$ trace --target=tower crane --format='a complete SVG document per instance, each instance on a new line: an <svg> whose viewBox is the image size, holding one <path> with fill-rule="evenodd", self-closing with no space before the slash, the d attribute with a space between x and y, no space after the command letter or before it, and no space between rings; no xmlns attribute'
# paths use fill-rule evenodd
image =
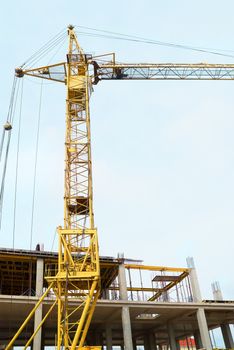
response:
<svg viewBox="0 0 234 350"><path fill-rule="evenodd" d="M92 169L90 120L89 101L93 85L105 80L234 80L234 64L209 64L205 63L189 64L156 63L138 64L120 64L115 61L115 53L95 56L84 53L78 42L74 27L69 24L68 29L69 46L66 61L50 65L29 69L15 68L16 77L21 78L25 75L60 82L66 85L66 121L65 154L64 205L64 225L57 228L59 245L58 250L58 267L56 271L48 269L46 277L48 287L15 335L6 347L7 350L11 349L18 337L48 294L52 293L55 297L55 301L26 344L24 349L28 348L40 328L46 320L50 312L57 306L57 338L55 344L56 349L74 350L83 348L98 298L100 294L100 273L98 239L97 230L94 223L93 204ZM69 305L72 299L77 301L77 306L71 310Z"/></svg>

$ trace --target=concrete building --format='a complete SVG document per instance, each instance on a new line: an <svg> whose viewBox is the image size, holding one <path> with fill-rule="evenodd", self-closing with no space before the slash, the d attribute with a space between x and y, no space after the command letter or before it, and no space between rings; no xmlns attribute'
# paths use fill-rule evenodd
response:
<svg viewBox="0 0 234 350"><path fill-rule="evenodd" d="M101 257L102 294L98 302L87 339L87 345L100 345L105 346L107 350L111 350L114 345L126 350L136 350L138 346L144 346L144 350L168 349L177 350L184 347L182 340L193 339L197 349L201 348L212 349L212 345L209 332L217 327L221 327L226 348L233 348L233 341L230 329L230 324L234 324L234 301L225 301L220 297L221 293L214 292L214 300L202 300L201 294L194 264L192 258L188 259L188 268L176 268L157 266L146 266L138 261L132 261L122 258ZM52 252L0 249L0 344L2 348L9 342L47 287L44 276L48 273L49 269L56 269L57 263L57 254ZM56 309L54 309L49 316L33 341L33 350L40 350L47 346L54 344L56 333ZM15 346L25 345L30 336L40 323L45 313L51 306L55 299L53 294L49 294L38 309L33 317L15 342ZM75 297L70 306L76 308L79 302Z"/></svg>

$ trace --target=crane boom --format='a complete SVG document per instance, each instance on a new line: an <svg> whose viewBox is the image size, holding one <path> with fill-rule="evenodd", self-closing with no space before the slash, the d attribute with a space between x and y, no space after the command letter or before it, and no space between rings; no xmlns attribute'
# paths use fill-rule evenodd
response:
<svg viewBox="0 0 234 350"><path fill-rule="evenodd" d="M101 80L234 80L234 64L219 64L197 63L192 64L180 63L138 63L121 64L113 62L103 64L94 58L85 55L89 69L89 73L93 84L97 84ZM23 71L24 74L37 77L56 81L66 83L67 77L66 64L63 62L56 65L46 66Z"/></svg>
<svg viewBox="0 0 234 350"><path fill-rule="evenodd" d="M180 63L176 64L171 63L147 64L99 64L94 63L95 71L95 77L96 81L101 80L114 80L112 79L131 80L169 80L234 80L234 64L209 64L205 63L189 64Z"/></svg>

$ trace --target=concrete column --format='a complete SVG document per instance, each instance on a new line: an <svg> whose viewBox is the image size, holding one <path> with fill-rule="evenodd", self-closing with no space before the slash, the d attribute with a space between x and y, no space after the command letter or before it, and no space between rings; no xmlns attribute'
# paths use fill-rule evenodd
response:
<svg viewBox="0 0 234 350"><path fill-rule="evenodd" d="M150 345L149 334L148 333L145 333L143 338L144 346L144 350L152 350L150 349Z"/></svg>
<svg viewBox="0 0 234 350"><path fill-rule="evenodd" d="M103 291L102 298L105 299L109 300L110 298L109 289L104 289Z"/></svg>
<svg viewBox="0 0 234 350"><path fill-rule="evenodd" d="M112 330L110 325L108 325L107 324L105 333L106 339L106 349L108 350L112 350Z"/></svg>
<svg viewBox="0 0 234 350"><path fill-rule="evenodd" d="M129 308L128 306L123 306L122 309L122 324L123 332L124 344L125 350L133 350L132 336L131 325L130 317ZM125 272L125 268L124 264L120 264L122 265L119 265L119 272L118 277L119 287L120 299L123 300L128 300L127 289L127 285Z"/></svg>
<svg viewBox="0 0 234 350"><path fill-rule="evenodd" d="M152 350L156 350L156 341L154 332L149 332L149 337L150 349Z"/></svg>
<svg viewBox="0 0 234 350"><path fill-rule="evenodd" d="M36 295L39 299L41 297L43 290L44 269L44 260L40 258L38 258L36 264ZM41 350L42 342L42 329L40 329L37 334L34 338L33 343L33 350ZM37 309L34 316L34 331L35 331L42 319L42 303Z"/></svg>
<svg viewBox="0 0 234 350"><path fill-rule="evenodd" d="M189 273L191 288L193 296L193 301L196 302L201 302L202 300L202 298L199 284L195 267L194 260L192 257L189 257L185 260L187 260L187 265L189 269Z"/></svg>
<svg viewBox="0 0 234 350"><path fill-rule="evenodd" d="M95 339L95 345L100 346L101 346L103 350L103 336L101 331L95 331L94 335Z"/></svg>
<svg viewBox="0 0 234 350"><path fill-rule="evenodd" d="M232 335L231 331L230 326L229 324L223 324L220 326L226 349L227 348L234 348L234 344ZM219 300L223 300L223 297L221 289L218 281L214 281L216 282L212 283L212 288L214 300L221 301Z"/></svg>
<svg viewBox="0 0 234 350"><path fill-rule="evenodd" d="M197 332L194 332L194 337L196 348L196 349L200 349L202 348L202 344L201 337L199 331L195 331Z"/></svg>
<svg viewBox="0 0 234 350"><path fill-rule="evenodd" d="M41 350L44 350L45 348L45 335L43 330L42 329L41 342Z"/></svg>
<svg viewBox="0 0 234 350"><path fill-rule="evenodd" d="M174 329L171 323L168 323L167 328L168 326L168 332L170 347L171 350L177 350L176 340L175 335Z"/></svg>
<svg viewBox="0 0 234 350"><path fill-rule="evenodd" d="M119 287L120 299L123 300L128 300L127 288L127 284L125 272L125 268L124 264L120 264L122 265L119 265L119 270L118 277Z"/></svg>
<svg viewBox="0 0 234 350"><path fill-rule="evenodd" d="M131 324L130 319L129 308L127 307L122 307L122 324L123 330L124 344L125 350L133 350L132 337Z"/></svg>
<svg viewBox="0 0 234 350"><path fill-rule="evenodd" d="M223 300L223 298L220 286L218 281L216 281L211 284L212 288L213 296L214 300L221 301L219 300Z"/></svg>
<svg viewBox="0 0 234 350"><path fill-rule="evenodd" d="M133 341L133 350L137 350L137 343L136 339L131 340Z"/></svg>
<svg viewBox="0 0 234 350"><path fill-rule="evenodd" d="M211 350L212 348L211 342L210 339L209 332L206 319L205 313L203 308L198 308L197 313L197 318L199 329L200 334L202 343L202 347L206 349L207 350Z"/></svg>
<svg viewBox="0 0 234 350"><path fill-rule="evenodd" d="M232 335L231 331L230 326L229 324L223 324L222 326L221 324L221 329L226 349L232 349L234 348L234 344Z"/></svg>

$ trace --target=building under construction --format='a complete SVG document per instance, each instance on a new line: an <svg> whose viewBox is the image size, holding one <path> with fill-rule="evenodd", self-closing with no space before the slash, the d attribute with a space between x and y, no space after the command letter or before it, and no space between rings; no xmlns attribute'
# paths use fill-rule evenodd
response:
<svg viewBox="0 0 234 350"><path fill-rule="evenodd" d="M218 285L214 285L214 300L202 300L193 260L189 257L187 268L143 265L141 261L133 261L123 258L99 257L98 236L94 221L90 122L89 101L93 86L104 80L234 80L234 65L200 63L196 64L124 64L116 63L114 54L95 56L85 54L79 45L74 28L71 24L68 28L68 51L65 61L31 69L31 62L27 61L16 70L8 117L4 126L4 133L8 133L7 151L9 147L14 108L14 101L17 82L25 76L54 81L66 85L66 123L64 201L64 225L58 227L58 253L46 252L38 246L36 250L0 249L0 340L2 348L9 350L16 346L31 347L36 350L52 345L56 350L99 349L104 346L109 350L115 345L126 350L136 350L137 346L144 346L145 350L166 349L176 350L184 346L209 349L216 347L210 336L209 332L220 326L226 348L234 348L230 325L234 323L234 302L223 300ZM61 36L53 40L38 53L39 58L51 46L57 45ZM31 60L35 62L35 54Z"/></svg>
<svg viewBox="0 0 234 350"><path fill-rule="evenodd" d="M222 300L222 296L218 287L214 285L214 300L202 300L196 273L192 258L188 259L188 268L176 268L157 266L146 266L138 261L129 261L121 257L117 258L101 257L100 261L101 281L101 294L96 306L92 322L87 337L86 345L104 345L109 350L114 346L136 350L138 346L144 346L145 350L168 349L177 350L181 347L181 340L184 340L187 349L195 347L189 344L189 339L194 338L196 349L203 348L210 349L216 347L211 336L211 331L220 326L226 348L234 348L230 325L234 323L234 301L228 301ZM0 249L0 269L1 273L0 298L0 342L3 348L15 334L47 288L46 276L48 269L57 269L58 254L36 250L30 251ZM15 342L15 346L25 345L28 340L55 302L56 298L53 292L45 297L41 305L29 321ZM42 349L46 346L54 345L57 334L57 312L54 308L35 337L32 343L34 349ZM75 297L71 299L69 307L75 311L80 301ZM77 317L74 312L73 323Z"/></svg>

